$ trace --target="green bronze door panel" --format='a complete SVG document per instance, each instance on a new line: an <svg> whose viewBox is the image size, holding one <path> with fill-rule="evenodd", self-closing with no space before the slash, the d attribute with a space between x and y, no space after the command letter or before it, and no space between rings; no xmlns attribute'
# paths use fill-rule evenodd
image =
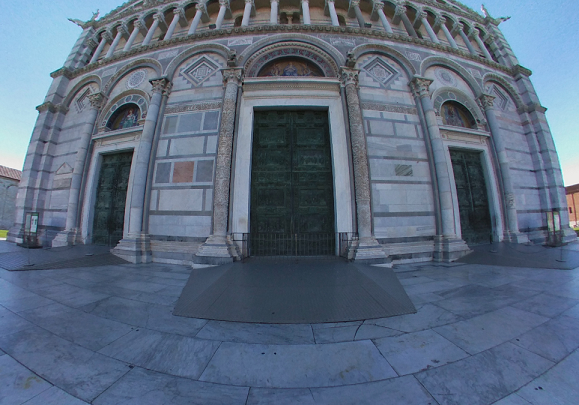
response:
<svg viewBox="0 0 579 405"><path fill-rule="evenodd" d="M255 113L252 166L251 207L251 242L253 255L287 255L332 254L335 247L333 184L327 113L315 111L267 111Z"/></svg>
<svg viewBox="0 0 579 405"><path fill-rule="evenodd" d="M122 240L123 233L126 197L133 152L125 152L116 154L104 155L99 176L95 206L93 228L92 243L97 244L108 245L115 246L121 238Z"/></svg>
<svg viewBox="0 0 579 405"><path fill-rule="evenodd" d="M473 244L488 243L491 237L492 229L486 183L485 181L480 152L461 151L457 150L450 151L456 186L459 208L462 237L468 244Z"/></svg>

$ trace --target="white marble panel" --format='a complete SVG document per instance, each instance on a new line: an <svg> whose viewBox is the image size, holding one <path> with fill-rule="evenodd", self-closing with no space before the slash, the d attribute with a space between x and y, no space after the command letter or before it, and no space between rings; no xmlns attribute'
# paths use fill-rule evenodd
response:
<svg viewBox="0 0 579 405"><path fill-rule="evenodd" d="M169 151L169 156L184 155L199 155L205 153L203 152L204 142L205 138L201 136L199 137L177 138L171 139Z"/></svg>
<svg viewBox="0 0 579 405"><path fill-rule="evenodd" d="M160 195L159 206L158 210L165 211L201 211L203 208L203 189L179 189L177 190L159 190Z"/></svg>

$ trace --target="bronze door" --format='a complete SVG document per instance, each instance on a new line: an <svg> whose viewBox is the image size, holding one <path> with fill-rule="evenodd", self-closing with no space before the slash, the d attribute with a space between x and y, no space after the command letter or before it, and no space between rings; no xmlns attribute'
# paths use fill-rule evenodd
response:
<svg viewBox="0 0 579 405"><path fill-rule="evenodd" d="M122 239L123 233L126 197L133 152L124 152L115 154L103 155L102 165L100 171L96 199L94 215L92 243L96 244L114 246Z"/></svg>
<svg viewBox="0 0 579 405"><path fill-rule="evenodd" d="M463 240L469 244L476 244L487 243L491 242L492 228L487 193L487 189L481 159L481 153L477 152L457 150L451 150L450 154L453 168L459 207L460 219L462 235Z"/></svg>
<svg viewBox="0 0 579 405"><path fill-rule="evenodd" d="M335 250L334 211L334 198L332 168L327 112L319 111L264 111L255 113L253 144L250 227L250 254L255 256L288 255L333 255Z"/></svg>

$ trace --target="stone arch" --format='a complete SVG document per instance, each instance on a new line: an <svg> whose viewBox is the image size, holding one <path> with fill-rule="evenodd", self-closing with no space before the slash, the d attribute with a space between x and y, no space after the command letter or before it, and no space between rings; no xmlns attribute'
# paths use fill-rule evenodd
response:
<svg viewBox="0 0 579 405"><path fill-rule="evenodd" d="M483 84L490 82L494 82L501 86L507 93L512 99L515 103L517 109L523 108L525 105L522 99L515 88L503 77L498 75L494 73L488 73L483 76Z"/></svg>
<svg viewBox="0 0 579 405"><path fill-rule="evenodd" d="M178 55L171 61L167 67L164 72L164 76L169 78L173 77L175 73L177 68L185 61L191 57L199 53L211 52L215 53L221 56L226 60L229 58L230 49L223 45L215 43L208 43L206 44L195 45L187 49Z"/></svg>
<svg viewBox="0 0 579 405"><path fill-rule="evenodd" d="M104 131L107 123L112 114L124 105L132 103L137 105L140 109L139 120L143 120L147 116L149 101L149 96L141 90L137 89L132 89L127 91L123 92L107 102L103 109L97 122L98 124L99 132Z"/></svg>
<svg viewBox="0 0 579 405"><path fill-rule="evenodd" d="M165 6L160 10L163 14L172 9L178 8L180 6L179 3L172 3Z"/></svg>
<svg viewBox="0 0 579 405"><path fill-rule="evenodd" d="M452 15L446 12L442 12L440 13L441 17L444 17L447 21L451 21L454 24L458 22L458 19Z"/></svg>
<svg viewBox="0 0 579 405"><path fill-rule="evenodd" d="M449 69L453 71L461 77L468 85L471 89L477 98L478 97L483 94L483 90L481 86L464 67L453 61L446 58L437 56L432 56L434 57L429 57L423 60L420 67L420 75L424 75L428 68L435 66L441 66Z"/></svg>
<svg viewBox="0 0 579 405"><path fill-rule="evenodd" d="M127 74L132 71L142 67L148 67L152 69L160 76L162 71L162 66L157 60L148 58L146 59L139 59L132 62L124 66L115 73L104 87L103 93L108 96L114 88L119 81Z"/></svg>
<svg viewBox="0 0 579 405"><path fill-rule="evenodd" d="M279 42L265 47L248 58L244 66L244 77L256 77L261 69L268 63L275 59L294 56L309 60L321 69L325 77L338 77L338 67L333 58L321 49L315 46L301 42L293 41Z"/></svg>
<svg viewBox="0 0 579 405"><path fill-rule="evenodd" d="M370 53L374 53L383 55L393 59L402 67L409 78L413 77L417 73L416 70L410 61L400 52L390 47L384 45L376 44L364 44L353 48L351 52L354 56L356 60L365 54Z"/></svg>
<svg viewBox="0 0 579 405"><path fill-rule="evenodd" d="M266 47L277 44L281 42L286 42L303 43L312 47L326 56L327 62L332 65L336 72L335 77L338 77L338 67L345 64L346 59L341 52L327 42L309 35L294 33L290 33L286 34L279 34L264 38L256 42L252 45L248 47L238 56L237 60L239 64L246 60L245 66L248 66L247 60Z"/></svg>
<svg viewBox="0 0 579 405"><path fill-rule="evenodd" d="M65 107L70 108L70 105L80 90L81 90L86 86L92 83L95 83L100 91L101 87L101 78L96 75L89 75L81 80L80 82L75 85L65 98L62 103Z"/></svg>
<svg viewBox="0 0 579 405"><path fill-rule="evenodd" d="M480 108L474 99L460 90L453 87L441 87L433 93L432 97L434 109L437 115L440 115L441 108L444 103L448 101L453 101L458 103L465 107L471 114L474 118L479 129L484 129L484 125L486 121L484 113Z"/></svg>

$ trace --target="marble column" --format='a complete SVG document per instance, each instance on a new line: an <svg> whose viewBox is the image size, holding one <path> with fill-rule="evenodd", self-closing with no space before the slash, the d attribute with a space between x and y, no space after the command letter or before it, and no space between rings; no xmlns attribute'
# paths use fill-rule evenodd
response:
<svg viewBox="0 0 579 405"><path fill-rule="evenodd" d="M372 230L372 218L370 194L370 182L366 140L364 131L363 120L357 86L359 70L353 68L341 67L341 78L342 84L345 89L352 151L354 178L355 197L359 243L355 255L355 260L373 262L387 262L387 257L383 249L374 236Z"/></svg>
<svg viewBox="0 0 579 405"><path fill-rule="evenodd" d="M433 80L426 78L415 76L409 84L416 100L421 106L424 114L429 140L431 144L438 188L442 235L438 235L435 239L435 260L450 261L457 259L470 251L466 243L457 237L455 226L455 216L452 196L453 192L451 184L451 174L445 146L441 135L433 105L429 92L429 87Z"/></svg>
<svg viewBox="0 0 579 405"><path fill-rule="evenodd" d="M203 14L206 13L206 9L205 4L198 3L195 5L196 9L196 13L190 27L188 31L188 35L194 34L195 33L199 23L201 20Z"/></svg>
<svg viewBox="0 0 579 405"><path fill-rule="evenodd" d="M146 29L144 25L140 20L136 20L133 24L134 26L133 30L123 50L124 51L129 51L131 48L135 40L139 33L139 32L144 31L146 32Z"/></svg>
<svg viewBox="0 0 579 405"><path fill-rule="evenodd" d="M486 59L492 62L494 62L494 60L491 55L484 43L480 37L480 30L479 30L475 28L471 33L471 36L476 40L477 44L485 56Z"/></svg>
<svg viewBox="0 0 579 405"><path fill-rule="evenodd" d="M440 25L446 38L450 45L453 49L459 49L457 44L452 35L445 24L446 20L444 17L438 17L437 19L441 20L440 21Z"/></svg>
<svg viewBox="0 0 579 405"><path fill-rule="evenodd" d="M383 11L384 5L385 4L380 1L376 0L373 0L373 13L376 13L378 16L385 31L393 35L393 31Z"/></svg>
<svg viewBox="0 0 579 405"><path fill-rule="evenodd" d="M128 224L128 232L113 250L114 254L133 263L145 263L151 261L150 242L148 235L143 234L143 212L148 169L154 135L157 125L160 124L159 113L163 98L168 98L173 84L166 78L151 80L152 90L152 95L142 132L133 157L132 168L132 180L130 184L130 194Z"/></svg>
<svg viewBox="0 0 579 405"><path fill-rule="evenodd" d="M173 10L174 15L170 25L165 35L164 40L169 40L171 39L178 24L180 20L185 20L184 10L182 8L178 7Z"/></svg>
<svg viewBox="0 0 579 405"><path fill-rule="evenodd" d="M70 245L75 243L78 230L77 217L78 219L78 207L80 196L82 178L85 168L85 163L87 159L87 153L91 142L92 136L99 111L104 103L106 97L101 93L95 93L88 96L90 103L85 122L79 131L79 143L76 149L76 154L71 181L67 209L67 215L66 219L65 230L58 233L52 244L53 247Z"/></svg>
<svg viewBox="0 0 579 405"><path fill-rule="evenodd" d="M117 28L117 33L105 57L108 58L112 57L120 41L123 36L127 37L128 36L128 32L127 28L123 25L119 25Z"/></svg>
<svg viewBox="0 0 579 405"><path fill-rule="evenodd" d="M405 6L399 5L395 9L395 13L394 22L401 20L409 36L416 38L419 38L415 30L406 13L407 9Z"/></svg>
<svg viewBox="0 0 579 405"><path fill-rule="evenodd" d="M453 28L453 33L458 33L467 47L470 53L475 56L478 56L472 44L467 36L464 32L464 24L460 23L456 23Z"/></svg>
<svg viewBox="0 0 579 405"><path fill-rule="evenodd" d="M97 61L101 54L103 49L105 46L107 42L112 42L112 39L109 33L105 31L101 35L101 39L98 46L93 55L89 63L93 63Z"/></svg>
<svg viewBox="0 0 579 405"><path fill-rule="evenodd" d="M279 23L278 22L278 21L279 0L270 0L271 5L270 12L270 24L274 25Z"/></svg>
<svg viewBox="0 0 579 405"><path fill-rule="evenodd" d="M228 0L219 0L219 6L220 6L218 14L216 21L216 29L221 29L229 3Z"/></svg>
<svg viewBox="0 0 579 405"><path fill-rule="evenodd" d="M142 44L144 46L149 45L154 35L156 30L159 26L160 25L165 23L164 20L163 14L158 13L153 16L153 23L149 29L147 34Z"/></svg>
<svg viewBox="0 0 579 405"><path fill-rule="evenodd" d="M303 15L303 24L308 25L312 24L311 23L310 13L309 8L309 0L301 0L302 9Z"/></svg>
<svg viewBox="0 0 579 405"><path fill-rule="evenodd" d="M491 134L491 139L495 149L498 158L499 168L504 193L503 197L507 220L507 238L510 242L521 243L528 242L528 237L520 233L519 229L514 190L512 183L510 171L510 163L504 140L504 134L501 129L495 113L494 104L494 96L484 94L479 97L480 103L484 109Z"/></svg>
<svg viewBox="0 0 579 405"><path fill-rule="evenodd" d="M440 42L436 34L429 23L427 18L428 14L425 12L421 12L419 16L422 24L425 28L432 42L439 44Z"/></svg>
<svg viewBox="0 0 579 405"><path fill-rule="evenodd" d="M350 9L353 9L354 13L356 17L360 28L365 28L365 21L362 14L359 6L360 0L350 0ZM348 13L351 14L351 13L352 12Z"/></svg>
<svg viewBox="0 0 579 405"><path fill-rule="evenodd" d="M326 4L327 4L332 23L332 26L339 26L339 21L337 16L337 12L336 12L334 0L326 0Z"/></svg>
<svg viewBox="0 0 579 405"><path fill-rule="evenodd" d="M231 169L235 119L238 91L242 76L240 68L229 68L222 71L223 80L225 88L219 134L213 207L213 232L199 249L194 260L196 263L217 264L225 264L233 260L229 247L229 243L227 239Z"/></svg>
<svg viewBox="0 0 579 405"><path fill-rule="evenodd" d="M253 7L253 0L245 0L245 4L243 16L241 26L248 26L250 17Z"/></svg>

